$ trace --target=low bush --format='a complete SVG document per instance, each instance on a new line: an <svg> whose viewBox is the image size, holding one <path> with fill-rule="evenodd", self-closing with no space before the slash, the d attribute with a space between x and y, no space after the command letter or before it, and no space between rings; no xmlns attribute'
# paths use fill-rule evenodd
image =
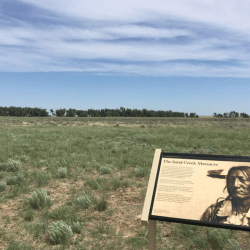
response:
<svg viewBox="0 0 250 250"><path fill-rule="evenodd" d="M51 197L47 195L47 191L43 190L39 191L35 191L31 194L31 198L28 199L28 200L30 207L31 207L35 209L41 208L46 206L50 206L50 199Z"/></svg>
<svg viewBox="0 0 250 250"><path fill-rule="evenodd" d="M36 182L38 186L43 186L48 184L50 179L51 179L51 175L49 173L45 172L35 171L33 174L34 181Z"/></svg>
<svg viewBox="0 0 250 250"><path fill-rule="evenodd" d="M6 188L7 185L6 182L0 181L0 192L3 192Z"/></svg>
<svg viewBox="0 0 250 250"><path fill-rule="evenodd" d="M6 171L9 172L15 172L19 171L21 167L20 165L20 161L15 160L11 159L10 159L5 162L0 164L0 170Z"/></svg>
<svg viewBox="0 0 250 250"><path fill-rule="evenodd" d="M83 223L83 222L76 221L76 222L71 220L67 220L65 221L71 228L73 233L80 234L81 234Z"/></svg>
<svg viewBox="0 0 250 250"><path fill-rule="evenodd" d="M221 229L214 228L210 228L207 235L210 245L213 249L222 250L223 250L225 246L228 242L228 241L231 237L233 233L231 230Z"/></svg>
<svg viewBox="0 0 250 250"><path fill-rule="evenodd" d="M23 182L25 181L24 175L21 173L16 174L18 175L13 176L9 176L6 181L7 185L14 185L19 184L19 185Z"/></svg>
<svg viewBox="0 0 250 250"><path fill-rule="evenodd" d="M229 250L241 250L241 248L238 242L236 241L238 240L232 239L228 239L227 241L229 246Z"/></svg>
<svg viewBox="0 0 250 250"><path fill-rule="evenodd" d="M135 176L138 177L145 177L147 175L148 171L145 169L141 167L137 167L139 168L136 168L135 172Z"/></svg>
<svg viewBox="0 0 250 250"><path fill-rule="evenodd" d="M74 203L78 206L85 209L89 207L91 205L91 201L90 196L86 195L88 194L83 194L85 195L82 195L78 197L74 200Z"/></svg>
<svg viewBox="0 0 250 250"><path fill-rule="evenodd" d="M24 155L21 155L20 158L22 162L26 163L30 160L28 156Z"/></svg>
<svg viewBox="0 0 250 250"><path fill-rule="evenodd" d="M50 243L54 245L67 242L73 235L73 233L71 227L67 224L61 220L61 221L56 222L52 222L52 224L47 231L47 233Z"/></svg>
<svg viewBox="0 0 250 250"><path fill-rule="evenodd" d="M62 167L59 167L58 170L58 174L60 178L65 178L67 175L67 169Z"/></svg>
<svg viewBox="0 0 250 250"><path fill-rule="evenodd" d="M109 174L113 172L114 168L114 166L110 164L106 164L106 165L100 167L99 170L102 175L105 174Z"/></svg>

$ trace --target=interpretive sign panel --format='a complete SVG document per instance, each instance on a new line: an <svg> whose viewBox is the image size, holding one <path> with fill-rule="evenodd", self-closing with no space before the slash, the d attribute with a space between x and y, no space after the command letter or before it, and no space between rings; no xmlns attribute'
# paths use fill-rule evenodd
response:
<svg viewBox="0 0 250 250"><path fill-rule="evenodd" d="M166 153L161 152L159 155L158 168L155 177L154 185L149 214L149 220L163 220L183 223L217 227L235 229L246 230L250 231L250 157L190 154Z"/></svg>

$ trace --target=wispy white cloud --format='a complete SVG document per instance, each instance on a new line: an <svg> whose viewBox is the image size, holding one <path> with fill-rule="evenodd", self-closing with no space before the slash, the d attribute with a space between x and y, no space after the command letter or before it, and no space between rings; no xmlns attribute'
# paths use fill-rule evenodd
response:
<svg viewBox="0 0 250 250"><path fill-rule="evenodd" d="M0 21L6 23L0 27L0 71L79 71L103 74L128 74L151 75L222 76L250 77L250 51L248 47L250 36L250 19L247 9L250 4L242 1L201 1L195 0L187 2L183 0L167 1L159 0L153 1L128 1L122 5L113 0L102 1L98 0L92 0L87 3L82 1L50 0L37 1L33 0L20 0L26 6L33 6L33 12L16 15L5 10L5 5L1 4ZM11 0L13 7L16 2Z"/></svg>
<svg viewBox="0 0 250 250"><path fill-rule="evenodd" d="M155 39L168 38L172 38L180 36L189 36L194 35L190 31L183 29L174 29L158 28L154 28L145 26L133 25L121 25L117 27L105 27L103 30L104 32L120 38L148 38Z"/></svg>

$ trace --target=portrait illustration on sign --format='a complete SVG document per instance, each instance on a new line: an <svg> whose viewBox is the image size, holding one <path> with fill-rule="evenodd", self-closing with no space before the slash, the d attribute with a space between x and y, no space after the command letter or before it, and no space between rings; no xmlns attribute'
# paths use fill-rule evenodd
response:
<svg viewBox="0 0 250 250"><path fill-rule="evenodd" d="M208 207L201 217L201 221L216 223L229 224L244 226L250 226L250 166L238 166L229 168L227 175L223 174L223 170L213 171L209 171L208 176L215 178L226 178L226 183L225 191L226 189L229 195L225 198L218 198L215 204Z"/></svg>

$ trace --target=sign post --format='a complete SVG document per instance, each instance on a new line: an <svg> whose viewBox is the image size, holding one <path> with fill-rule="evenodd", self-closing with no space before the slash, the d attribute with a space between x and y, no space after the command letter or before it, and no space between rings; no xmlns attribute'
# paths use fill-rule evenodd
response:
<svg viewBox="0 0 250 250"><path fill-rule="evenodd" d="M154 220L149 220L149 250L156 250L156 221Z"/></svg>
<svg viewBox="0 0 250 250"><path fill-rule="evenodd" d="M144 226L149 225L149 250L156 250L156 220L212 227L250 231L250 157L196 154L165 153L156 148L155 152L142 213L141 222Z"/></svg>
<svg viewBox="0 0 250 250"><path fill-rule="evenodd" d="M144 205L141 219L141 223L146 226L149 224L149 250L156 250L156 221L150 220L149 221L149 216L151 201L153 194L156 176L159 163L159 159L162 151L160 150L162 149L156 149L155 152L153 161L151 171L150 177L147 190L146 197L144 203Z"/></svg>

